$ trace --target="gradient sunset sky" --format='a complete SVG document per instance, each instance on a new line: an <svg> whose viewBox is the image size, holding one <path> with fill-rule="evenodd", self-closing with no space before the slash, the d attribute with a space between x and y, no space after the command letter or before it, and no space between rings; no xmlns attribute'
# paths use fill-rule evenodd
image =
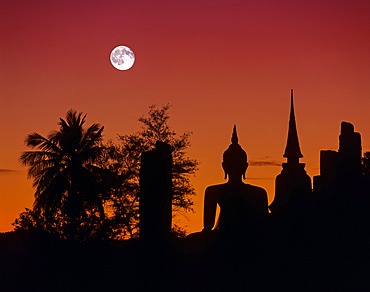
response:
<svg viewBox="0 0 370 292"><path fill-rule="evenodd" d="M271 202L274 195L274 178L280 172L287 135L289 113L290 89L295 91L295 109L299 139L307 172L311 177L319 173L319 149L337 149L340 124L343 120L351 122L362 136L363 151L370 151L370 1L317 0L305 1L290 0L220 1L215 0L159 1L105 1L97 0L81 1L19 0L14 1L1 1L0 8L0 150L0 232L12 230L11 224L25 207L32 208L34 191L26 175L26 168L19 164L20 153L27 149L23 142L27 134L35 132L45 135L57 127L58 120L71 108L87 114L87 126L96 122L105 126L105 139L116 139L117 134L128 134L141 129L137 118L147 113L149 105L172 104L170 123L176 132L193 131L189 156L200 161L199 170L192 180L196 189L195 214L188 214L189 220L180 221L190 232L202 229L203 192L206 186L224 182L221 166L222 153L229 146L233 124L237 124L240 145L247 151L250 164L246 181L266 188ZM126 45L132 48L136 56L134 67L127 71L118 71L110 64L109 57L111 50L118 45Z"/></svg>

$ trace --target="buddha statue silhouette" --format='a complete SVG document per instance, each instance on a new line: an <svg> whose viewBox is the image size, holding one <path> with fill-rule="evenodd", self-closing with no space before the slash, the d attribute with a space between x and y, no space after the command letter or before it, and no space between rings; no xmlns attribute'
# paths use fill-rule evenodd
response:
<svg viewBox="0 0 370 292"><path fill-rule="evenodd" d="M204 225L203 232L210 232L212 229L218 232L225 233L232 236L255 229L265 219L268 214L268 200L266 191L262 188L248 184L243 183L248 166L247 154L238 143L238 139L236 129L235 125L232 133L231 144L223 154L223 159L222 166L225 173L225 179L229 178L225 184L213 185L206 188L204 202ZM220 212L217 224L215 222L217 203L220 208Z"/></svg>

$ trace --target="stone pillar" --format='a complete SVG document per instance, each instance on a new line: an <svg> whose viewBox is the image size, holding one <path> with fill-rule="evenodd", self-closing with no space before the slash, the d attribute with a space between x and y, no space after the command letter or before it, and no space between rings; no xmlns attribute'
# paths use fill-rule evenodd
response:
<svg viewBox="0 0 370 292"><path fill-rule="evenodd" d="M362 159L361 135L354 131L354 127L351 123L345 122L341 122L341 132L339 138L339 149L340 169L344 176L359 176L361 172L361 157Z"/></svg>
<svg viewBox="0 0 370 292"><path fill-rule="evenodd" d="M314 178L314 190L315 194L328 197L334 196L337 201L339 197L343 197L343 205L345 206L349 197L353 198L355 193L359 192L359 186L361 183L361 159L362 155L361 136L359 133L354 131L354 127L351 123L345 122L341 122L341 130L339 138L339 151L326 150L320 152L320 175Z"/></svg>
<svg viewBox="0 0 370 292"><path fill-rule="evenodd" d="M172 221L172 158L170 145L157 140L156 147L154 150L142 153L141 159L140 180L140 198L139 202L140 224L140 238L147 240L161 240L169 237L171 233Z"/></svg>

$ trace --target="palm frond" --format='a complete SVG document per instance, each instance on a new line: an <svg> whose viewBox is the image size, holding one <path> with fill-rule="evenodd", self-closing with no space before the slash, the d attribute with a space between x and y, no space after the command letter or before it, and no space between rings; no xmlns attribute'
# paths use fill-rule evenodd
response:
<svg viewBox="0 0 370 292"><path fill-rule="evenodd" d="M35 194L35 198L34 207L37 210L43 210L47 215L49 217L58 210L62 208L63 204L60 203L64 201L65 192L66 193L69 187L69 182L66 173L62 172L58 172L53 175L49 172L42 180L45 180L39 186ZM49 176L53 178L46 183ZM44 185L44 188L40 188L41 185Z"/></svg>
<svg viewBox="0 0 370 292"><path fill-rule="evenodd" d="M37 177L41 176L43 175L45 171L47 171L51 169L62 169L66 167L61 162L59 159L55 159L53 160L44 160L37 163L32 164L28 169L27 174L28 172L28 178L35 178L37 181Z"/></svg>
<svg viewBox="0 0 370 292"><path fill-rule="evenodd" d="M68 169L64 168L59 164L55 164L45 168L41 169L33 175L34 181L34 187L36 187L37 192L41 192L49 186L47 185L53 184L56 177L58 177L63 172L66 177L67 180L68 178Z"/></svg>
<svg viewBox="0 0 370 292"><path fill-rule="evenodd" d="M55 142L56 141L51 140L50 137L47 138L35 132L27 136L25 140L25 143L28 147L35 148L46 151L59 152L60 150Z"/></svg>
<svg viewBox="0 0 370 292"><path fill-rule="evenodd" d="M85 123L86 115L87 114L83 115L83 113L77 113L77 111L73 109L70 109L66 114L66 118L65 120L61 118L60 119L59 126L60 124L61 128L78 127L83 127L81 126Z"/></svg>
<svg viewBox="0 0 370 292"><path fill-rule="evenodd" d="M83 149L87 149L101 142L102 140L102 133L104 129L104 127L102 127L98 124L94 124L88 128L84 134L82 138L81 144L81 148Z"/></svg>

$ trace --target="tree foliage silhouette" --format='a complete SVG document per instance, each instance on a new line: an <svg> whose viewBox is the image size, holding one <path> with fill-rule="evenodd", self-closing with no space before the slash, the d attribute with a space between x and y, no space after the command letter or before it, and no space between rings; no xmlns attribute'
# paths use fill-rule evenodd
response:
<svg viewBox="0 0 370 292"><path fill-rule="evenodd" d="M370 152L365 152L363 157L362 158L362 172L365 176L370 177Z"/></svg>
<svg viewBox="0 0 370 292"><path fill-rule="evenodd" d="M60 130L52 132L46 137L36 133L29 134L25 140L26 145L37 150L27 151L21 155L20 160L24 165L28 166L28 177L34 179L33 185L36 189L33 210L26 210L15 223L16 228L20 228L34 225L64 237L83 240L89 237L101 236L105 221L104 203L108 192L112 185L120 183L119 177L108 170L96 166L105 149L102 144L102 133L104 128L98 124L93 124L85 130L84 125L86 116L71 109L66 113L66 118L59 121Z"/></svg>
<svg viewBox="0 0 370 292"><path fill-rule="evenodd" d="M142 129L134 134L119 135L119 143L117 144L110 142L108 146L109 154L105 157L111 161L102 163L108 165L119 174L124 173L125 177L124 184L119 189L115 189L111 194L111 198L112 222L112 228L115 234L115 238L134 238L138 236L139 226L139 199L140 191L139 182L140 160L141 153L151 150L155 147L156 141L166 142L172 146L173 166L173 210L175 215L184 212L193 211L193 202L191 198L195 193L190 181L190 176L195 174L198 163L195 159L191 159L186 155L186 151L190 144L191 132L186 132L180 135L173 131L168 122L170 117L169 113L170 105L167 104L157 109L155 105L149 107L148 117L143 116L138 119L142 124ZM173 229L179 236L184 235L184 230L174 224Z"/></svg>

